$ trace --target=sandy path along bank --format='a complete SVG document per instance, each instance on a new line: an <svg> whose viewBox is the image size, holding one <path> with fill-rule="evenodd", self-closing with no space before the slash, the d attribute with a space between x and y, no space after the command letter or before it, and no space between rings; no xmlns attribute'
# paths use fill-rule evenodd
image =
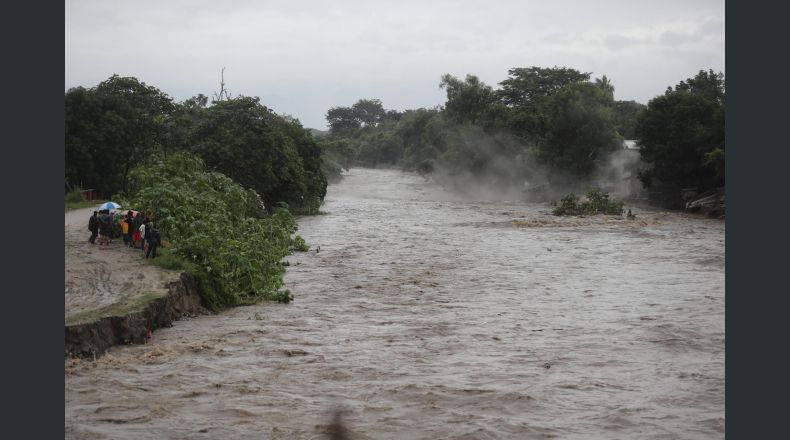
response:
<svg viewBox="0 0 790 440"><path fill-rule="evenodd" d="M106 311L115 306L122 308L124 304L132 304L145 295L164 296L167 292L166 283L179 279L179 273L146 264L142 250L125 247L121 239L114 240L109 246L92 245L88 241L90 234L86 226L94 208L86 208L66 212L64 233L65 249L65 319L67 325L102 315L102 311Z"/></svg>

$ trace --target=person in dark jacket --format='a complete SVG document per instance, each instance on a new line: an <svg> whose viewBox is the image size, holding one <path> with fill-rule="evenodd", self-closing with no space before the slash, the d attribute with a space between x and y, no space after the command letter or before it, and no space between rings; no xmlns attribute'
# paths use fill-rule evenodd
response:
<svg viewBox="0 0 790 440"><path fill-rule="evenodd" d="M112 220L108 210L102 210L101 214L98 218L99 222L99 244L109 245L111 241L112 229Z"/></svg>
<svg viewBox="0 0 790 440"><path fill-rule="evenodd" d="M92 216L90 217L89 222L88 228L91 233L89 240L90 244L95 244L95 241L98 234L99 228L98 212L94 211Z"/></svg>
<svg viewBox="0 0 790 440"><path fill-rule="evenodd" d="M146 234L148 238L148 247L145 258L149 258L149 254L152 259L156 257L156 248L160 245L161 241L160 233L158 229L156 229L153 223L149 223L146 229Z"/></svg>

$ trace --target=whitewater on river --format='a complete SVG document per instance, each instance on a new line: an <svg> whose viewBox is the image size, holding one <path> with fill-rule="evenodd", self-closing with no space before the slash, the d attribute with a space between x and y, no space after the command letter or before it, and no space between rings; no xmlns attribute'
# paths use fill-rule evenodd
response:
<svg viewBox="0 0 790 440"><path fill-rule="evenodd" d="M725 222L688 215L635 209L637 220L601 216L561 218L552 216L548 204L513 201L469 201L418 176L394 170L351 169L339 184L330 185L322 215L299 219L300 231L312 250L290 256L285 282L296 298L292 304L266 303L176 322L172 328L157 330L147 345L115 347L97 360L65 360L65 429L67 438L190 438L257 439L328 438L334 413L339 413L351 439L429 438L700 439L725 437Z"/></svg>

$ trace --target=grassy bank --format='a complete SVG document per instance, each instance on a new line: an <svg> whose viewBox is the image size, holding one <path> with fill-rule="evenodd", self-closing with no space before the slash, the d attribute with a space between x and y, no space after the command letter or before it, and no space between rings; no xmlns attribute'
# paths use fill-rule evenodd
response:
<svg viewBox="0 0 790 440"><path fill-rule="evenodd" d="M105 200L85 200L80 189L76 189L67 193L64 198L65 212L73 210L86 208L91 207L95 207L105 202Z"/></svg>
<svg viewBox="0 0 790 440"><path fill-rule="evenodd" d="M125 316L132 313L141 312L151 302L168 294L167 292L156 293L150 292L142 295L131 298L126 298L114 304L100 308L79 313L65 319L65 324L68 326L91 323L106 317L121 316Z"/></svg>

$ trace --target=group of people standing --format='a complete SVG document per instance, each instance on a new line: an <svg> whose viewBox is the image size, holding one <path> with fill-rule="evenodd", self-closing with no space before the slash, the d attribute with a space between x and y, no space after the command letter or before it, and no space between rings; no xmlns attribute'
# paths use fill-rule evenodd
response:
<svg viewBox="0 0 790 440"><path fill-rule="evenodd" d="M92 217L90 218L88 228L91 232L91 236L88 241L92 244L96 244L98 237L98 245L109 245L112 238L113 224L113 220L112 216L109 212L109 210L102 210L100 211L94 211Z"/></svg>
<svg viewBox="0 0 790 440"><path fill-rule="evenodd" d="M154 224L144 213L129 211L125 214L117 217L106 210L101 211L94 211L89 220L88 230L92 233L88 241L92 244L107 245L111 244L116 219L120 228L120 233L126 246L142 249L145 253L145 258L156 258L156 250L161 244L161 234Z"/></svg>

